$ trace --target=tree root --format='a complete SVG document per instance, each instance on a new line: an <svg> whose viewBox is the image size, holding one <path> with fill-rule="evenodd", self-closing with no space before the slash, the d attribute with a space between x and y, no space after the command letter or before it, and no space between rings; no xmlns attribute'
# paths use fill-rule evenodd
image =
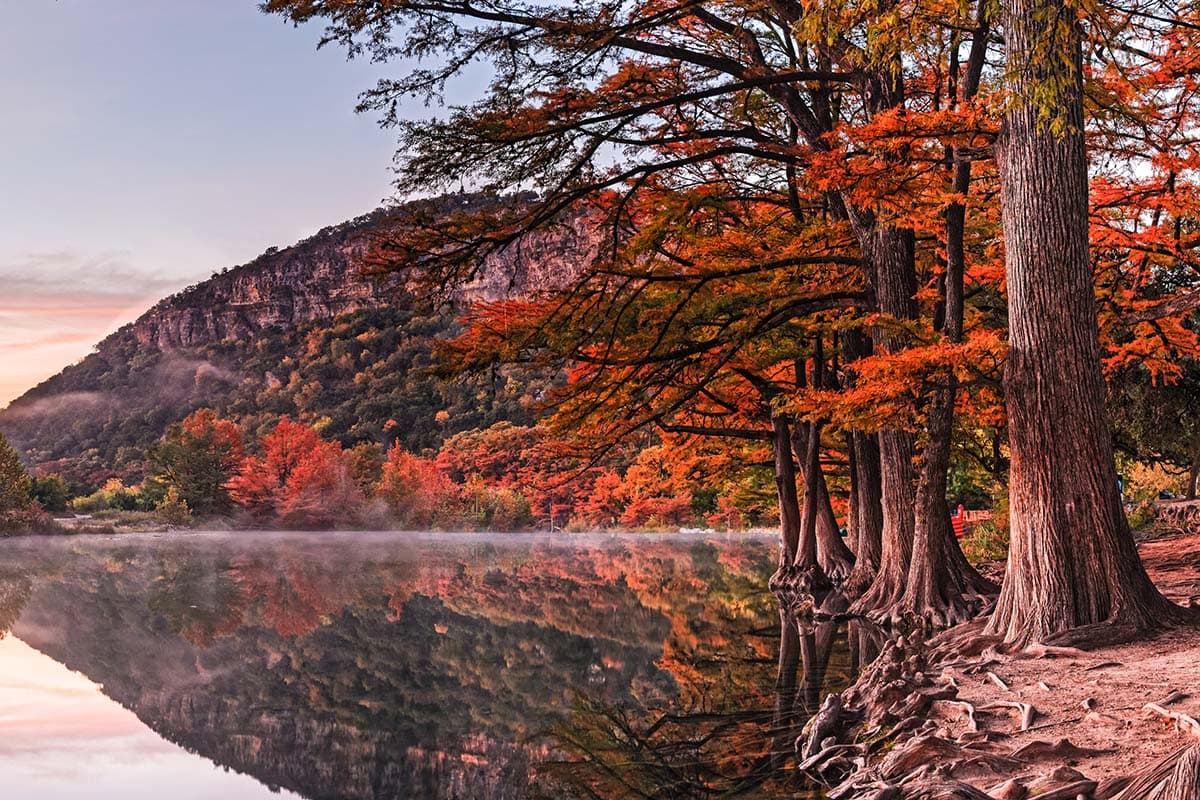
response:
<svg viewBox="0 0 1200 800"><path fill-rule="evenodd" d="M824 783L832 800L859 798L890 800L960 798L969 800L1072 800L1078 796L1108 800L1200 800L1200 777L1187 784L1190 769L1200 776L1200 743L1188 764L1177 766L1182 750L1140 794L1127 793L1140 782L1123 778L1099 784L1064 764L1045 774L1045 765L1080 760L1112 751L1078 746L1065 738L1029 741L1016 748L997 745L999 731L987 731L985 712L1014 712L1020 732L1034 729L1038 714L1033 704L1015 699L977 706L960 698L954 670L981 675L1005 691L1013 691L1008 682L988 668L1009 658L1079 658L1086 653L1064 645L1035 645L1017 653L985 652L975 661L936 661L931 653L953 654L959 651L953 633L933 646L899 639L885 644L878 659L863 671L857 682L837 699L828 700L797 743L803 772ZM1200 721L1166 707L1184 698L1175 690L1158 703L1146 704L1145 709L1200 740ZM1094 700L1083 701L1084 717L1052 721L1049 725L1100 717ZM972 785L990 773L1008 779L985 793ZM854 737L845 737L846 724L853 725ZM1029 783L1038 770L1041 764L1042 777ZM1176 787L1194 787L1192 795ZM1177 779L1167 795L1168 778L1173 780ZM1042 682L1042 690L1054 691Z"/></svg>
<svg viewBox="0 0 1200 800"><path fill-rule="evenodd" d="M780 567L768 582L769 589L776 595L783 609L797 616L811 615L829 593L832 588L832 584L821 568L815 565L806 567L791 565Z"/></svg>
<svg viewBox="0 0 1200 800"><path fill-rule="evenodd" d="M916 629L928 631L948 629L973 620L983 612L990 598L979 595L962 595L954 598L942 597L933 602L917 605L906 602L903 598L895 603L872 609L866 612L865 616L877 624L903 629Z"/></svg>
<svg viewBox="0 0 1200 800"><path fill-rule="evenodd" d="M999 701L985 706L981 706L979 710L1010 709L1018 711L1020 715L1020 731L1026 731L1031 727L1038 713L1034 707L1030 704L1021 702L1005 701Z"/></svg>
<svg viewBox="0 0 1200 800"><path fill-rule="evenodd" d="M987 677L999 688L1004 691L1011 691L1010 686L999 676L994 672L990 670L986 672Z"/></svg>
<svg viewBox="0 0 1200 800"><path fill-rule="evenodd" d="M797 741L797 751L806 761L827 747L824 743L836 730L842 710L841 696L834 694L829 694L826 698L820 710L809 721L804 727L801 737Z"/></svg>
<svg viewBox="0 0 1200 800"><path fill-rule="evenodd" d="M1016 659L1031 658L1081 658L1089 655L1086 651L1073 647L1063 647L1033 643L1012 657Z"/></svg>
<svg viewBox="0 0 1200 800"><path fill-rule="evenodd" d="M1195 747L1182 747L1168 755L1155 764L1134 777L1118 792L1110 794L1104 793L1110 791L1112 787L1097 787L1097 798L1112 798L1112 800L1145 800L1150 797L1159 800L1168 800L1164 798L1157 798L1157 790L1176 773L1184 756L1195 751ZM1196 794L1189 796L1195 800ZM1183 800L1186 794L1177 799Z"/></svg>
<svg viewBox="0 0 1200 800"><path fill-rule="evenodd" d="M1112 752L1111 750L1094 749L1078 747L1065 738L1060 738L1053 743L1043 740L1035 740L1027 743L1015 749L1011 754L1013 758L1026 761L1038 761L1050 758L1057 758L1065 760L1082 758Z"/></svg>
<svg viewBox="0 0 1200 800"><path fill-rule="evenodd" d="M1200 746L1193 746L1182 755L1170 777L1152 795L1155 800L1197 800L1200 796Z"/></svg>
<svg viewBox="0 0 1200 800"><path fill-rule="evenodd" d="M1178 712L1171 711L1156 703L1149 703L1143 706L1143 711L1157 716L1172 723L1174 728L1179 731L1200 739L1200 722L1188 715Z"/></svg>
<svg viewBox="0 0 1200 800"><path fill-rule="evenodd" d="M836 586L841 586L847 582L853 572L855 561L851 553L848 558L842 554L836 553L832 554L821 552L818 557L822 568L831 582Z"/></svg>
<svg viewBox="0 0 1200 800"><path fill-rule="evenodd" d="M964 710L969 732L979 732L979 727L976 715L976 709L974 705L966 701L950 700L937 700L932 703L931 708L936 714L942 708L946 707Z"/></svg>

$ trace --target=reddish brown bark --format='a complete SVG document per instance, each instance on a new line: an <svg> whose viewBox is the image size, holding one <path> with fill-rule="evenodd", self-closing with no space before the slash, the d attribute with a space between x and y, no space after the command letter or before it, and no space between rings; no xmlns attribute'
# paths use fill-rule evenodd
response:
<svg viewBox="0 0 1200 800"><path fill-rule="evenodd" d="M869 589L853 606L855 613L868 613L893 606L902 595L911 557L914 531L915 475L913 464L914 436L906 430L884 430L879 432L881 489L883 516L880 565ZM866 251L874 270L877 305L882 313L901 320L916 319L917 313L913 231L889 226L877 226L868 239ZM877 338L877 349L888 354L902 349L903 343L897 334L885 331Z"/></svg>
<svg viewBox="0 0 1200 800"><path fill-rule="evenodd" d="M772 421L772 446L774 458L774 468L781 529L781 568L789 566L796 561L800 550L801 528L801 515L796 485L796 477L789 424L786 418L777 415Z"/></svg>
<svg viewBox="0 0 1200 800"><path fill-rule="evenodd" d="M881 498L880 457L876 435L855 431L850 434L851 468L851 535L856 559L854 568L841 589L849 596L858 597L869 587L878 570L881 556L883 514Z"/></svg>
<svg viewBox="0 0 1200 800"><path fill-rule="evenodd" d="M849 549L841 535L839 526L833 510L825 475L818 458L814 459L812 436L813 425L797 424L792 435L795 452L801 459L802 478L805 486L805 514L808 514L809 486L814 490L815 534L817 562L828 577L835 583L841 583L850 575L855 563L855 554ZM815 445L819 456L820 433L818 429Z"/></svg>
<svg viewBox="0 0 1200 800"><path fill-rule="evenodd" d="M1081 34L1074 7L1060 0L1005 0L1002 4L1013 96L998 149L1010 327L1005 386L1011 453L1010 492L1011 540L1006 578L989 630L1015 645L1036 641L1083 641L1085 636L1133 637L1181 614L1156 591L1140 562L1120 501L1104 395L1088 240L1088 178L1083 126ZM1053 103L1047 108L1047 89L1053 93Z"/></svg>
<svg viewBox="0 0 1200 800"><path fill-rule="evenodd" d="M904 593L896 607L890 612L893 619L914 618L936 626L953 625L974 617L997 587L981 576L965 559L953 532L946 500L957 383L952 369L941 375L941 385L935 389L927 411L927 437L917 489L913 550ZM952 203L945 212L946 268L943 282L942 333L948 341L957 342L962 339L964 320L965 231L966 207L961 203ZM977 89L984 60L988 27L986 3L979 2L979 24L974 36L962 87L964 100L971 100ZM968 160L955 158L952 150L948 157L953 192L964 197L970 189L971 165ZM957 79L958 64L956 55L951 62L951 78Z"/></svg>
<svg viewBox="0 0 1200 800"><path fill-rule="evenodd" d="M948 385L936 390L928 416L929 429L917 494L913 550L903 594L896 606L885 611L893 620L916 619L935 626L949 626L968 620L977 614L988 596L995 594L996 587L980 575L965 558L954 535L946 501L946 495L955 390L953 376L947 376Z"/></svg>

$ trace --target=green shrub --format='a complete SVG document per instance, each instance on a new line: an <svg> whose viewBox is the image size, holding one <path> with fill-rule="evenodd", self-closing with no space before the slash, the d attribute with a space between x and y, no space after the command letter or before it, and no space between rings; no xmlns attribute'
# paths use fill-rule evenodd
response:
<svg viewBox="0 0 1200 800"><path fill-rule="evenodd" d="M193 516L188 504L178 489L172 485L155 509L160 519L167 524L177 526L189 525L192 521Z"/></svg>
<svg viewBox="0 0 1200 800"><path fill-rule="evenodd" d="M1128 520L1131 530L1139 530L1147 527L1154 523L1155 517L1154 506L1152 502L1143 502L1134 506L1128 513Z"/></svg>
<svg viewBox="0 0 1200 800"><path fill-rule="evenodd" d="M979 523L970 534L960 541L964 555L974 564L1003 559L1007 557L1009 542L1009 511L1007 497L1002 497L994 505L992 518Z"/></svg>

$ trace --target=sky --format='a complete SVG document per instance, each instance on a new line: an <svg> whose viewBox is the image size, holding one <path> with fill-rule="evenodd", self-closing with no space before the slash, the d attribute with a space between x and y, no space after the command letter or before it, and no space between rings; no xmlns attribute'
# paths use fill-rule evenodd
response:
<svg viewBox="0 0 1200 800"><path fill-rule="evenodd" d="M354 114L355 97L385 74L388 67L347 59L334 45L318 51L319 25L296 28L281 18L260 14L256 0L0 0L0 286L0 406L89 352L97 341L165 296L226 267L247 262L270 246L285 246L324 227L369 211L390 197L394 134L380 130L372 116Z"/></svg>

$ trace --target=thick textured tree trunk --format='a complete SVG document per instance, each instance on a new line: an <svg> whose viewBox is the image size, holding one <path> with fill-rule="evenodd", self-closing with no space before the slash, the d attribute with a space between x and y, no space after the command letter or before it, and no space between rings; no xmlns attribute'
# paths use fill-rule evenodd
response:
<svg viewBox="0 0 1200 800"><path fill-rule="evenodd" d="M847 546L840 534L838 523L833 510L825 476L818 459L813 463L810 451L814 444L811 440L813 425L797 424L793 431L793 444L796 454L804 458L801 464L805 489L805 516L808 512L809 486L814 490L815 536L817 562L828 577L835 583L841 584L849 575L855 563L855 555ZM820 434L818 429L816 447L819 456Z"/></svg>
<svg viewBox="0 0 1200 800"><path fill-rule="evenodd" d="M847 433L847 448L850 455L851 489L850 495L849 536L856 559L854 569L841 588L848 597L858 597L868 588L877 573L880 560L883 517L881 497L880 457L877 438L872 434L854 430ZM859 331L850 331L843 334L842 349L847 367L845 385L854 386L853 362L870 354L871 341Z"/></svg>
<svg viewBox="0 0 1200 800"><path fill-rule="evenodd" d="M1010 326L1005 382L1011 456L1010 485L1011 539L1006 578L989 630L1015 645L1039 641L1085 642L1096 636L1112 639L1131 637L1182 614L1154 588L1141 564L1120 501L1109 426L1104 410L1104 394L1088 242L1088 178L1083 126L1081 34L1074 6L1061 0L1002 0L1013 97L998 148ZM1106 628L1074 630L1104 623Z"/></svg>
<svg viewBox="0 0 1200 800"><path fill-rule="evenodd" d="M858 613L868 613L895 605L902 595L912 553L915 502L914 437L910 432L899 430L881 430L879 434L883 520L880 566L868 591L855 603L853 610ZM914 237L912 230L877 225L869 240L868 257L875 270L875 289L879 311L902 321L917 318ZM886 353L898 352L904 345L896 333L885 332L878 338L877 348Z"/></svg>
<svg viewBox="0 0 1200 800"><path fill-rule="evenodd" d="M1200 457L1194 457L1191 466L1189 475L1187 495L1187 500L1195 500L1200 486Z"/></svg>
<svg viewBox="0 0 1200 800"><path fill-rule="evenodd" d="M883 517L879 446L876 435L854 430L850 435L853 467L852 476L852 496L853 536L856 561L850 576L843 584L842 590L850 597L858 597L870 586L878 570L881 558Z"/></svg>
<svg viewBox="0 0 1200 800"><path fill-rule="evenodd" d="M953 532L946 497L956 380L949 374L946 385L937 390L931 402L928 418L929 429L917 494L913 550L904 593L897 606L885 612L894 621L917 619L934 626L949 626L968 620L977 614L988 596L995 594L996 587L980 575L964 557Z"/></svg>
<svg viewBox="0 0 1200 800"><path fill-rule="evenodd" d="M769 581L769 587L776 595L785 609L798 612L818 606L831 588L829 580L820 567L817 558L815 502L809 497L810 489L806 485L805 510L801 512L796 487L796 475L789 422L784 417L778 416L773 419L773 444L778 501L780 507L782 542L780 567ZM812 459L816 456L811 449L806 458Z"/></svg>
<svg viewBox="0 0 1200 800"><path fill-rule="evenodd" d="M802 467L805 480L799 545L793 565L803 570L817 566L817 525L818 515L817 510L819 494L817 477L821 472L819 460L821 426L817 423L807 423L806 451L796 453L802 460Z"/></svg>
<svg viewBox="0 0 1200 800"><path fill-rule="evenodd" d="M796 478L789 424L785 418L778 416L772 420L772 446L774 458L774 468L781 529L781 569L795 562L800 549L801 529L802 522L796 485Z"/></svg>
<svg viewBox="0 0 1200 800"><path fill-rule="evenodd" d="M818 562L828 577L836 583L841 584L848 578L855 564L855 556L843 537L833 508L824 473L819 470L814 481L817 493L817 527L816 531Z"/></svg>

